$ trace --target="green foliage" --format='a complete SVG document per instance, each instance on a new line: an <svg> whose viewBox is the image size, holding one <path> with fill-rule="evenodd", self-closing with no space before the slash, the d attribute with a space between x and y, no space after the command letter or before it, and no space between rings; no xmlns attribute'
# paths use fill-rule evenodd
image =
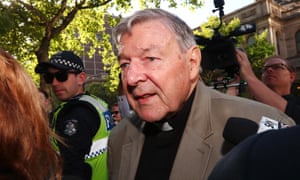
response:
<svg viewBox="0 0 300 180"><path fill-rule="evenodd" d="M43 36L43 30L40 25L33 21L37 18L30 13L31 12L26 11L24 7L15 5L12 0L11 6L5 6L5 10L1 14L6 17L10 18L11 24L10 22L11 29L3 33L0 38L1 42L1 47L8 50L16 56L21 57L20 54L27 57L34 52L34 50L40 43L36 40ZM6 26L5 22L1 22L1 27Z"/></svg>
<svg viewBox="0 0 300 180"><path fill-rule="evenodd" d="M92 94L102 99L103 100L110 106L116 102L117 102L117 95L119 95L115 92L112 92L107 89L103 84L104 83L97 82L93 82L91 83L86 85L85 89L91 94Z"/></svg>
<svg viewBox="0 0 300 180"><path fill-rule="evenodd" d="M47 0L2 0L0 3L0 47L6 50L17 58L24 66L32 76L37 83L40 78L33 72L34 68L37 63L47 61L50 56L60 50L72 50L81 56L85 49L84 45L89 45L88 55L91 56L97 51L101 54L104 65L104 70L109 73L104 86L108 87L110 91L116 91L119 83L118 74L119 76L119 68L117 64L117 60L114 54L111 42L111 28L115 26L120 19L120 17L113 16L112 9L122 15L132 10L134 2L139 2L139 9L157 7L167 3L169 7L184 6L190 9L194 9L202 6L203 0L104 0ZM41 86L46 86L42 83Z"/></svg>
<svg viewBox="0 0 300 180"><path fill-rule="evenodd" d="M14 18L14 15L10 13L6 13L8 10L8 8L2 4L0 2L0 20L1 24L6 25L4 26L0 26L0 34L5 34L9 32L13 27L14 29L15 24L14 21L12 21L10 20Z"/></svg>
<svg viewBox="0 0 300 180"><path fill-rule="evenodd" d="M21 63L28 74L31 75L32 78L36 85L39 87L40 76L34 72L34 69L37 63L35 58L32 54L33 57L28 57L32 60L19 60L20 64Z"/></svg>
<svg viewBox="0 0 300 180"><path fill-rule="evenodd" d="M195 30L195 34L208 38L211 38L214 34L214 29L216 29L218 28L220 24L220 20L219 17L215 16L210 16L208 19L208 21L200 25L200 32L199 30ZM222 22L222 24L218 31L219 31L221 35L225 36L227 35L237 27L240 25L240 21L238 18L234 18L227 24L224 22Z"/></svg>
<svg viewBox="0 0 300 180"><path fill-rule="evenodd" d="M167 5L168 8L177 8L175 7L181 6L186 7L191 10L195 10L195 9L200 7L203 6L204 2L204 0L138 0L139 7L140 9L149 8L162 8L162 5Z"/></svg>
<svg viewBox="0 0 300 180"><path fill-rule="evenodd" d="M258 77L260 77L261 71L260 71L264 63L264 59L272 55L274 55L275 49L275 47L271 44L269 42L267 38L268 32L267 30L266 30L259 34L255 34L254 39L254 43L250 45L245 48L246 51L249 59L252 65L252 67L255 73Z"/></svg>

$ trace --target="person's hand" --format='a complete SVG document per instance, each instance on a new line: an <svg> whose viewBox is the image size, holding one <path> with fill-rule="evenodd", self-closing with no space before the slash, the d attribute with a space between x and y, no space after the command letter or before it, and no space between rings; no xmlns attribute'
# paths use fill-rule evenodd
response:
<svg viewBox="0 0 300 180"><path fill-rule="evenodd" d="M239 91L238 87L228 87L226 91L226 95L227 94L235 96L238 96L239 95Z"/></svg>
<svg viewBox="0 0 300 180"><path fill-rule="evenodd" d="M240 74L241 78L247 81L252 78L256 78L256 77L253 71L250 63L248 59L247 54L243 51L239 49L236 49L236 54L237 60L240 66Z"/></svg>

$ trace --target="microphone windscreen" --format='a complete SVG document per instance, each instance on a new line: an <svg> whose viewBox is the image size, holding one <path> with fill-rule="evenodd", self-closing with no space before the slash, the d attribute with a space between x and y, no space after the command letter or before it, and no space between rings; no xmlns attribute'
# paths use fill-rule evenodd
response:
<svg viewBox="0 0 300 180"><path fill-rule="evenodd" d="M242 141L248 137L254 134L256 134L259 127L257 123L248 119L237 117L231 117L227 121L223 131L223 135L224 139L235 145L239 144Z"/></svg>

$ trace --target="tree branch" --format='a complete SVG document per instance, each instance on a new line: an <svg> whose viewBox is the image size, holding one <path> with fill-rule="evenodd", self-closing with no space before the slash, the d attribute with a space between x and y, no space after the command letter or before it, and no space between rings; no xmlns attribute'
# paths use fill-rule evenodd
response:
<svg viewBox="0 0 300 180"><path fill-rule="evenodd" d="M98 7L103 6L107 4L113 0L106 0L106 1L100 3L98 2L97 4L93 4L91 3L92 4L85 6L83 6L79 9L88 9Z"/></svg>
<svg viewBox="0 0 300 180"><path fill-rule="evenodd" d="M35 15L39 17L42 21L47 22L47 19L42 12L35 8L30 4L28 4L20 0L16 0L16 2L22 4L24 7ZM13 1L12 3L14 3Z"/></svg>

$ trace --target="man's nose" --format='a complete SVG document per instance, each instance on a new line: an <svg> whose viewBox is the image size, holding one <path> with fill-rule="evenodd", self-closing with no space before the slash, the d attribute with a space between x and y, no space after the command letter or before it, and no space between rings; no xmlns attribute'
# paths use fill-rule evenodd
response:
<svg viewBox="0 0 300 180"><path fill-rule="evenodd" d="M132 61L129 66L126 73L123 75L125 75L124 79L126 80L128 85L133 86L137 85L140 81L141 82L145 81L147 76L146 77L146 72L144 66L143 68L143 64L137 61Z"/></svg>

